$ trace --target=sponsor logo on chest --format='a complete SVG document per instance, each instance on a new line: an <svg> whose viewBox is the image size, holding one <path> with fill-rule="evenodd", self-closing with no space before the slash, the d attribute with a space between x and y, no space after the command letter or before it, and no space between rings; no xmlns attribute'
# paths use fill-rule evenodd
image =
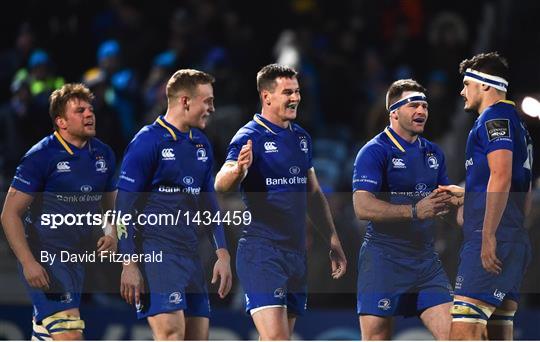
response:
<svg viewBox="0 0 540 342"><path fill-rule="evenodd" d="M70 161L60 161L62 162L58 162L56 166L57 172L61 173L66 172L71 172L71 168L69 162Z"/></svg>
<svg viewBox="0 0 540 342"><path fill-rule="evenodd" d="M264 143L264 147L265 153L275 153L279 151L275 141L268 141Z"/></svg>
<svg viewBox="0 0 540 342"><path fill-rule="evenodd" d="M161 152L162 160L175 160L175 156L173 148L163 148Z"/></svg>

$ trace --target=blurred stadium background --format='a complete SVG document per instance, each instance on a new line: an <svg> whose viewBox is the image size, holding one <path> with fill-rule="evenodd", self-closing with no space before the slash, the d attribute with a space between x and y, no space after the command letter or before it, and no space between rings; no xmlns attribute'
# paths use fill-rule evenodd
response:
<svg viewBox="0 0 540 342"><path fill-rule="evenodd" d="M463 1L393 0L346 0L342 1L302 0L247 2L221 0L149 1L123 0L97 1L72 0L56 1L20 0L1 11L0 53L0 188L5 194L21 155L51 130L47 104L49 92L66 82L84 82L95 92L98 137L113 147L120 163L126 145L142 125L152 122L167 107L163 88L172 72L179 68L197 68L215 75L216 111L207 130L216 158L216 169L221 166L230 138L259 108L254 76L261 66L274 62L294 65L300 72L302 100L298 122L310 132L314 141L315 167L328 198L349 262L349 273L339 281L330 280L326 243L311 225L308 230L310 313L298 321L296 339L359 339L355 312L356 262L366 223L354 218L350 189L353 160L359 148L388 123L384 105L385 90L394 79L413 77L428 89L430 113L425 136L439 144L445 152L450 180L460 184L464 179L464 144L475 117L462 111L461 78L458 74L458 62L476 53L495 50L507 57L511 67L509 98L515 101L535 141L540 140L540 82L540 31L537 26L540 2L532 0ZM151 339L146 322L136 322L134 311L116 295L119 270L115 265L92 265L82 308L87 327L85 333L88 339ZM17 266L4 235L0 234L0 339L24 339L30 336L31 307L17 272ZM540 340L540 299L540 191L538 179L540 162L534 164L534 210L527 222L535 251L532 263L524 282L521 309L516 322L516 338ZM256 339L253 324L243 312L243 296L237 280L232 294L223 302L213 295L212 339ZM453 224L441 220L438 230L437 247L451 279L455 276L461 233ZM397 338L408 339L430 338L416 318L397 321ZM239 208L237 195L221 198L224 208ZM227 230L233 262L238 230ZM204 243L201 249L208 266L212 264L212 254ZM536 144L535 159L540 161Z"/></svg>

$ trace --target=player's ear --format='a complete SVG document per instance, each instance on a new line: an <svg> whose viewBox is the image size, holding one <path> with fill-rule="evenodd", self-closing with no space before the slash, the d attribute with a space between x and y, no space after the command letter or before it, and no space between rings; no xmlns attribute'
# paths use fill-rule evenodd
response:
<svg viewBox="0 0 540 342"><path fill-rule="evenodd" d="M180 96L179 100L180 106L186 110L189 110L190 100L191 99L187 96Z"/></svg>
<svg viewBox="0 0 540 342"><path fill-rule="evenodd" d="M262 102L263 100L263 105L270 105L271 103L270 97L271 93L267 90L262 90L261 94Z"/></svg>
<svg viewBox="0 0 540 342"><path fill-rule="evenodd" d="M67 123L65 118L61 115L57 116L56 116L54 120L55 123L58 128L65 129L67 127Z"/></svg>
<svg viewBox="0 0 540 342"><path fill-rule="evenodd" d="M484 83L482 83L480 87L482 91L488 91L490 87L490 86Z"/></svg>

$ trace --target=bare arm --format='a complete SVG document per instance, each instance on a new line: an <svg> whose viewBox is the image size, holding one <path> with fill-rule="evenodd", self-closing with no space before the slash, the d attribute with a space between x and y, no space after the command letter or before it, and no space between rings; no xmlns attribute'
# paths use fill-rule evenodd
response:
<svg viewBox="0 0 540 342"><path fill-rule="evenodd" d="M37 288L48 288L49 284L49 277L44 269L35 259L28 244L25 234L22 216L33 201L33 197L14 188L10 187L8 191L1 216L2 225L8 242L15 255L23 267L23 273L30 286Z"/></svg>
<svg viewBox="0 0 540 342"><path fill-rule="evenodd" d="M371 192L359 190L353 193L353 205L357 218L363 220L369 220L375 222L386 222L407 221L413 219L413 209L411 204L392 204L379 199ZM419 201L416 205L416 215L417 219L425 219L448 213L447 205L451 197L450 195L436 189L428 196Z"/></svg>
<svg viewBox="0 0 540 342"><path fill-rule="evenodd" d="M218 192L224 192L235 191L246 176L249 168L251 165L253 160L252 141L248 140L246 144L242 148L238 156L238 160L235 162L230 161L225 163L216 176L214 188Z"/></svg>
<svg viewBox="0 0 540 342"><path fill-rule="evenodd" d="M486 201L486 206L483 224L482 237L482 246L481 255L483 267L489 272L496 274L500 273L502 269L502 264L496 255L496 232L507 204L511 185L512 171L512 151L505 150L497 150L492 152L487 155L488 164L490 169L490 175L487 186Z"/></svg>
<svg viewBox="0 0 540 342"><path fill-rule="evenodd" d="M355 213L358 219L363 220L368 220L376 222L395 221L404 221L412 219L412 209L411 205L396 205L377 199L373 193L366 191L360 190L353 193L353 204Z"/></svg>
<svg viewBox="0 0 540 342"><path fill-rule="evenodd" d="M330 252L332 272L332 278L337 279L344 275L346 271L347 261L341 245L340 240L336 231L329 205L319 185L314 169L312 167L308 172L308 216L313 224L323 228L323 234L328 232L330 236Z"/></svg>

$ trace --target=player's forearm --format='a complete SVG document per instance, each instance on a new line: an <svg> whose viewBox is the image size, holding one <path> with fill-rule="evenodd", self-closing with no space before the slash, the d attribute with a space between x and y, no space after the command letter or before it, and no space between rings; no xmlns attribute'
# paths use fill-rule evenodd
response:
<svg viewBox="0 0 540 342"><path fill-rule="evenodd" d="M225 164L216 176L214 187L217 192L223 192L236 191L239 185L244 178L247 173L238 172L236 165L232 164Z"/></svg>
<svg viewBox="0 0 540 342"><path fill-rule="evenodd" d="M511 173L505 173L493 174L493 172L490 176L487 187L486 200L486 207L483 226L483 235L494 236L500 223L504 211L506 207L511 185Z"/></svg>
<svg viewBox="0 0 540 342"><path fill-rule="evenodd" d="M308 215L313 224L320 226L324 229L325 236L329 233L329 237L337 233L336 232L330 208L325 196L324 196L320 188L308 194Z"/></svg>
<svg viewBox="0 0 540 342"><path fill-rule="evenodd" d="M27 242L24 230L24 226L22 221L20 217L15 213L7 213L3 212L1 218L2 225L8 242L13 252L21 264L27 264L25 263L36 261L31 251Z"/></svg>
<svg viewBox="0 0 540 342"><path fill-rule="evenodd" d="M355 213L358 219L363 220L367 220L375 222L385 222L406 221L412 219L412 205L399 205L393 204L377 199L373 194L365 192L363 193L355 192L353 200Z"/></svg>

